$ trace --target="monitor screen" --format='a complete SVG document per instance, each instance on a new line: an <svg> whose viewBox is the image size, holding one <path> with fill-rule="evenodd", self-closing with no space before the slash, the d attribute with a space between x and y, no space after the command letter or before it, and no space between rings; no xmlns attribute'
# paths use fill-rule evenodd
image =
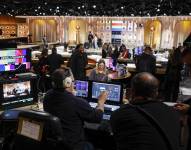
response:
<svg viewBox="0 0 191 150"><path fill-rule="evenodd" d="M110 69L115 70L116 69L114 65L113 67L113 59L111 58L106 58L102 60L106 61L105 62L106 67Z"/></svg>
<svg viewBox="0 0 191 150"><path fill-rule="evenodd" d="M136 47L135 50L135 55L141 55L143 52L143 47Z"/></svg>
<svg viewBox="0 0 191 150"><path fill-rule="evenodd" d="M88 97L88 81L84 81L76 80L75 83L76 96L86 98Z"/></svg>
<svg viewBox="0 0 191 150"><path fill-rule="evenodd" d="M98 82L93 82L92 85L92 99L98 99L99 96L102 91L107 91L108 93L107 101L120 103L122 96L121 98L122 92L121 93L122 89L121 85L117 84L104 83Z"/></svg>
<svg viewBox="0 0 191 150"><path fill-rule="evenodd" d="M27 82L13 83L7 84L3 84L3 93L4 99L15 97L24 96L29 95L31 91L31 88L30 81L25 81Z"/></svg>
<svg viewBox="0 0 191 150"><path fill-rule="evenodd" d="M17 73L25 72L31 68L31 53L30 49L2 49L4 50L0 50L0 72L19 72Z"/></svg>
<svg viewBox="0 0 191 150"><path fill-rule="evenodd" d="M34 91L31 85L32 85L32 82L30 80L24 81L19 80L17 81L12 81L9 83L5 83L1 84L1 98L0 96L1 102L0 100L1 108L3 109L12 108L26 105L31 104L33 103L36 98L35 94L34 96Z"/></svg>

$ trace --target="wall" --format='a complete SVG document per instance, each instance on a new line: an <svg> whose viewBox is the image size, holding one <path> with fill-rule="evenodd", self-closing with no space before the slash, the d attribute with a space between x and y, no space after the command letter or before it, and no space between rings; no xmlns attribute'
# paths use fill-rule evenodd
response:
<svg viewBox="0 0 191 150"><path fill-rule="evenodd" d="M30 19L29 24L29 34L32 35L32 42L42 42L43 35L44 36L48 37L47 38L48 43L49 42L53 42L57 41L57 24L56 20L52 19Z"/></svg>
<svg viewBox="0 0 191 150"><path fill-rule="evenodd" d="M86 42L86 37L87 39L88 33L86 31L86 22L83 20L72 20L69 22L68 29L69 29L68 34L68 39L70 42L71 43L75 43L77 38L77 33L76 26L79 26L80 27L79 34L79 39L80 41L78 42L82 43Z"/></svg>

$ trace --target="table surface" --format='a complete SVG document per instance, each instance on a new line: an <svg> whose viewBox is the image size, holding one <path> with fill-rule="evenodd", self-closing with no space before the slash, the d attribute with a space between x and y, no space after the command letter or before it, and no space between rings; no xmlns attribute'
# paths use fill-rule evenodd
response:
<svg viewBox="0 0 191 150"><path fill-rule="evenodd" d="M131 73L130 72L126 72L128 73L123 76L118 76L118 72L114 71L114 72L108 74L108 77L113 80L119 80L126 79L131 77Z"/></svg>

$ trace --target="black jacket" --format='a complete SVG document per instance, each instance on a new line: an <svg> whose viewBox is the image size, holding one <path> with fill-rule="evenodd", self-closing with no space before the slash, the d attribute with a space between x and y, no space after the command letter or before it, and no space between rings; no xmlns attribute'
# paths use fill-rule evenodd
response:
<svg viewBox="0 0 191 150"><path fill-rule="evenodd" d="M60 68L61 64L64 64L64 58L59 54L50 54L52 55L48 55L47 60L47 65L49 65L50 69L49 67L50 73L53 73L56 69Z"/></svg>
<svg viewBox="0 0 191 150"><path fill-rule="evenodd" d="M122 106L121 108L114 112L111 118L111 123L117 145L118 150L168 150L167 145L163 139L163 137L159 133L156 127L141 113L131 106L127 104L127 105ZM159 122L161 126L165 131L165 132L172 144L174 148L174 150L179 150L179 144L180 128L179 117L178 113L173 110L173 108L171 108L159 102L153 101L144 101L146 102L137 103L133 104L139 106L145 110L150 114Z"/></svg>
<svg viewBox="0 0 191 150"><path fill-rule="evenodd" d="M54 89L49 91L48 91L45 97L43 102L44 110L55 116L57 116L61 121L64 135L69 145L74 146L80 142L84 141L85 140L83 127L84 121L96 123L98 123L102 120L102 116L103 114L101 110L93 109L89 104L89 103L82 99L75 96L68 92L63 89Z"/></svg>
<svg viewBox="0 0 191 150"><path fill-rule="evenodd" d="M70 68L72 69L72 73L73 73L75 79L85 79L86 77L86 72L85 68L88 63L87 53L86 55L85 51L82 55L77 49L72 55L70 61Z"/></svg>
<svg viewBox="0 0 191 150"><path fill-rule="evenodd" d="M142 55L138 56L136 64L136 71L139 72L148 72L154 74L155 74L156 70L156 60L155 56L144 53Z"/></svg>

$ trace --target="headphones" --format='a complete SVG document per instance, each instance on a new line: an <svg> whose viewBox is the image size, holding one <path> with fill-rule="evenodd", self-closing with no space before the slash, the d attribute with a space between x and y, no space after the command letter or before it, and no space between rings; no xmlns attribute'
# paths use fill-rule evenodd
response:
<svg viewBox="0 0 191 150"><path fill-rule="evenodd" d="M57 69L52 75L52 84L53 88L68 88L72 86L73 80L74 80L73 75L70 69L69 68L66 68L62 69Z"/></svg>
<svg viewBox="0 0 191 150"><path fill-rule="evenodd" d="M72 77L66 77L63 81L63 86L64 88L68 88L71 87L73 79L72 81Z"/></svg>

